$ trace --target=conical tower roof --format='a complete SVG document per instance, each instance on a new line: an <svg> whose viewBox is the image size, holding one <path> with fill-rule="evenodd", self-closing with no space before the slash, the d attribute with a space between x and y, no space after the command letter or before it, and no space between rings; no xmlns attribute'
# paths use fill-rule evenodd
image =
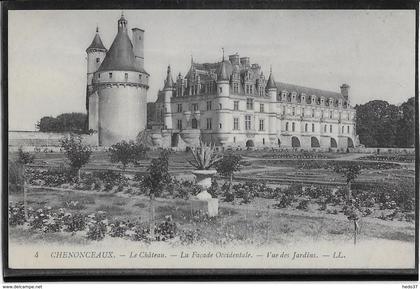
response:
<svg viewBox="0 0 420 289"><path fill-rule="evenodd" d="M134 52L133 51L133 46L127 32L126 26L126 21L123 17L118 21L119 25L118 32L98 71L105 71L114 70L129 71L144 72L144 70L136 65Z"/></svg>
<svg viewBox="0 0 420 289"><path fill-rule="evenodd" d="M167 73L166 82L165 80L164 90L167 89L172 89L174 85L171 73L171 69L169 65L167 71Z"/></svg>
<svg viewBox="0 0 420 289"><path fill-rule="evenodd" d="M220 64L217 74L217 81L229 81L229 76L227 67L227 63L225 62L224 55L224 50L223 53L222 62Z"/></svg>
<svg viewBox="0 0 420 289"><path fill-rule="evenodd" d="M277 86L276 86L274 78L272 73L272 69L270 67L270 74L266 85L266 89L277 89Z"/></svg>
<svg viewBox="0 0 420 289"><path fill-rule="evenodd" d="M88 52L88 50L94 49L98 50L102 50L106 51L106 49L103 44L99 34L99 30L97 26L96 31L96 33L94 38L92 42L88 48L87 47L86 52Z"/></svg>

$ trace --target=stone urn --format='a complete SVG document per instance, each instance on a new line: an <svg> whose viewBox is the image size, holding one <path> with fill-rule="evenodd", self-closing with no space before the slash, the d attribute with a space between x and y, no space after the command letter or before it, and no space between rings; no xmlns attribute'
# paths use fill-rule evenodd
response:
<svg viewBox="0 0 420 289"><path fill-rule="evenodd" d="M192 211L202 211L206 213L211 217L218 215L218 199L214 198L206 191L211 185L211 178L216 174L216 170L196 170L192 172L196 178L196 183L201 189L200 193L197 194L191 201Z"/></svg>

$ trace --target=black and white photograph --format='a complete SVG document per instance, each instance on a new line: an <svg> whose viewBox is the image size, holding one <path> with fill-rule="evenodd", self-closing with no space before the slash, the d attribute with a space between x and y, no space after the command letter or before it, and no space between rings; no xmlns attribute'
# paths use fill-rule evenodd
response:
<svg viewBox="0 0 420 289"><path fill-rule="evenodd" d="M418 141L416 81L416 10L347 9L173 10L157 9L8 10L7 17L7 136L7 183L4 208L7 212L7 266L11 269L285 269L388 270L417 273L417 202L418 182L416 148Z"/></svg>

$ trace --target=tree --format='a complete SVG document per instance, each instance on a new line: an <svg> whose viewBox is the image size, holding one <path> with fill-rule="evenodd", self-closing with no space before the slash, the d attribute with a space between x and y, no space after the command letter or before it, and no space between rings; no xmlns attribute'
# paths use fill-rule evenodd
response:
<svg viewBox="0 0 420 289"><path fill-rule="evenodd" d="M137 143L133 141L128 142L124 141L115 144L111 146L108 150L110 156L111 162L116 163L121 163L123 166L123 171L125 171L126 167L129 163L136 164L145 158L147 149L143 144Z"/></svg>
<svg viewBox="0 0 420 289"><path fill-rule="evenodd" d="M361 170L360 166L355 163L352 162L348 164L339 164L335 166L334 170L335 172L340 173L346 178L347 188L347 200L348 202L351 198L351 185L354 180L360 175Z"/></svg>
<svg viewBox="0 0 420 289"><path fill-rule="evenodd" d="M24 152L21 147L20 149L19 147L18 151L18 155L17 162L24 165L31 163L33 163L35 156L32 154L28 152Z"/></svg>
<svg viewBox="0 0 420 289"><path fill-rule="evenodd" d="M154 226L155 228L154 219L154 214L155 216L154 207L154 201L157 196L161 195L164 190L166 186L170 181L169 166L169 151L165 150L162 150L158 158L152 159L151 163L147 170L147 174L143 180L143 186L148 190L148 194L150 199L150 230L151 238L154 239Z"/></svg>
<svg viewBox="0 0 420 289"><path fill-rule="evenodd" d="M415 142L414 143L415 137L415 101L414 97L410 98L399 107L401 116L398 123L397 136L397 143L398 147L413 147Z"/></svg>
<svg viewBox="0 0 420 289"><path fill-rule="evenodd" d="M87 119L87 115L83 113L64 113L55 117L47 116L41 118L37 125L38 129L42 132L63 132L82 133L87 133L86 127Z"/></svg>
<svg viewBox="0 0 420 289"><path fill-rule="evenodd" d="M67 157L73 170L78 172L77 173L80 181L80 170L84 165L88 163L89 160L92 153L91 147L82 143L82 139L81 136L72 134L68 137L65 137L60 140L62 149L64 149L66 157Z"/></svg>
<svg viewBox="0 0 420 289"><path fill-rule="evenodd" d="M234 172L240 171L242 158L241 156L232 154L227 154L229 155L225 155L216 163L215 167L218 173L222 176L229 177L230 181L230 187L232 184Z"/></svg>

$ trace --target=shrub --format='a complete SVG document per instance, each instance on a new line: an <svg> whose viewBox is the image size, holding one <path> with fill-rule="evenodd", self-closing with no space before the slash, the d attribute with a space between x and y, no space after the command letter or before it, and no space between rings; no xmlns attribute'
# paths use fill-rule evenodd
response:
<svg viewBox="0 0 420 289"><path fill-rule="evenodd" d="M307 210L308 208L309 201L308 199L305 199L301 200L296 208L300 210Z"/></svg>
<svg viewBox="0 0 420 289"><path fill-rule="evenodd" d="M75 232L84 230L86 227L86 217L83 215L78 213L76 214L66 213L63 218L64 230L64 231L69 232Z"/></svg>
<svg viewBox="0 0 420 289"><path fill-rule="evenodd" d="M274 204L274 207L277 208L286 208L290 206L295 200L295 196L291 194L282 193L279 197L278 199L278 203Z"/></svg>
<svg viewBox="0 0 420 289"><path fill-rule="evenodd" d="M28 152L24 152L21 147L20 149L19 147L18 152L18 157L17 162L21 164L26 164L33 163L35 156L32 154Z"/></svg>
<svg viewBox="0 0 420 289"><path fill-rule="evenodd" d="M172 217L173 216L166 216L164 221L156 226L158 227L156 228L155 229L155 235L156 241L165 241L169 239L171 239L175 237L177 227L175 222L173 222Z"/></svg>
<svg viewBox="0 0 420 289"><path fill-rule="evenodd" d="M111 162L116 163L121 163L123 166L124 171L129 163L137 164L146 157L147 147L140 143L136 143L133 141L128 142L124 141L115 144L110 147L108 151L110 156Z"/></svg>
<svg viewBox="0 0 420 289"><path fill-rule="evenodd" d="M106 218L106 213L102 211L98 211L98 212L94 214L88 215L88 219L87 226L88 224L87 238L91 240L97 240L95 241L101 240L106 236L107 230L108 221Z"/></svg>
<svg viewBox="0 0 420 289"><path fill-rule="evenodd" d="M92 153L90 146L83 144L81 136L72 134L68 137L61 138L61 146L64 151L66 156L70 162L71 167L80 174L80 170L84 165L88 163L89 160Z"/></svg>
<svg viewBox="0 0 420 289"><path fill-rule="evenodd" d="M9 204L8 213L8 221L10 226L24 225L23 224L25 223L25 219L24 204L21 202L19 202L15 204L11 203Z"/></svg>
<svg viewBox="0 0 420 289"><path fill-rule="evenodd" d="M11 192L19 192L23 190L24 179L23 174L23 165L18 162L13 161L9 161L8 164L8 190Z"/></svg>

